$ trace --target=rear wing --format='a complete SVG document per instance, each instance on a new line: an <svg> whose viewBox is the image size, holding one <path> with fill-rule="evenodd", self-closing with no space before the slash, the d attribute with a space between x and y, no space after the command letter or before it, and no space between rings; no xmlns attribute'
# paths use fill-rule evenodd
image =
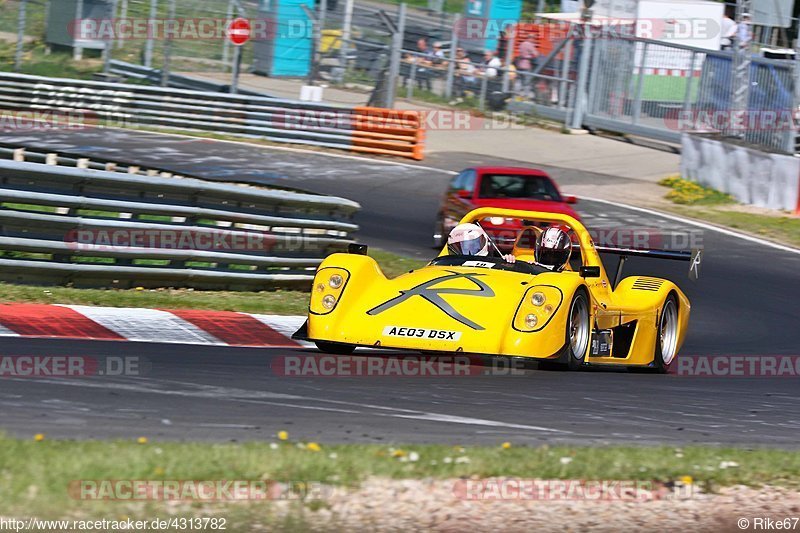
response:
<svg viewBox="0 0 800 533"><path fill-rule="evenodd" d="M621 280L624 264L628 257L645 257L657 259L662 259L690 262L688 275L691 280L695 281L699 279L701 265L703 258L703 250L697 249L689 251L653 250L624 248L603 246L595 246L596 252L618 255L620 257L615 278L612 285L616 287L617 283ZM572 247L580 248L579 244Z"/></svg>

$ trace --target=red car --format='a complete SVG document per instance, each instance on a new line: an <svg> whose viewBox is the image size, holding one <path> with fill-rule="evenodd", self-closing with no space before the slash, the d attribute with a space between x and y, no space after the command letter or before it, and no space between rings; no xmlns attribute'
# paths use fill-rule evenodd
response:
<svg viewBox="0 0 800 533"><path fill-rule="evenodd" d="M454 177L445 195L437 217L434 233L434 244L438 249L445 245L450 232L465 214L479 207L491 207L560 213L569 215L579 220L581 219L570 205L578 202L574 196L562 195L553 180L543 170L514 167L486 167L469 168L464 170ZM521 227L517 219L490 218L481 222L482 226L493 239L501 250L506 251L511 248Z"/></svg>

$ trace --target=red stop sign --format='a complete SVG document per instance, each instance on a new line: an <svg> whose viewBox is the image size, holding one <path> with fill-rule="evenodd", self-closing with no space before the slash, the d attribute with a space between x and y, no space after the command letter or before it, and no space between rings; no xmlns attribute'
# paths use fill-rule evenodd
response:
<svg viewBox="0 0 800 533"><path fill-rule="evenodd" d="M227 36L231 43L237 46L240 46L246 43L251 37L251 25L248 19L242 18L236 18L228 25Z"/></svg>

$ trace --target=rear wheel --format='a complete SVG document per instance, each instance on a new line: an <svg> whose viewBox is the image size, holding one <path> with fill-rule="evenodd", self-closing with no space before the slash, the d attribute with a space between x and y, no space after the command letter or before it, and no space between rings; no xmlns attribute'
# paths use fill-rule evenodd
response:
<svg viewBox="0 0 800 533"><path fill-rule="evenodd" d="M322 341L315 341L317 348L321 351L327 353L339 355L348 355L353 353L355 346L353 345L337 343Z"/></svg>
<svg viewBox="0 0 800 533"><path fill-rule="evenodd" d="M664 302L659 319L654 360L655 369L660 373L666 373L674 362L677 351L679 319L677 302L674 295L670 295Z"/></svg>
<svg viewBox="0 0 800 533"><path fill-rule="evenodd" d="M569 311L567 319L566 337L567 349L567 367L571 370L576 370L584 365L591 334L589 304L587 293L584 289L579 289L574 296Z"/></svg>

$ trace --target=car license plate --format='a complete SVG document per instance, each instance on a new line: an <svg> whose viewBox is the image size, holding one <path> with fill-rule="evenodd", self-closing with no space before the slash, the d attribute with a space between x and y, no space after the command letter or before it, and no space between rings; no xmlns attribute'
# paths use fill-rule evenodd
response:
<svg viewBox="0 0 800 533"><path fill-rule="evenodd" d="M383 336L398 337L415 338L431 340L458 341L461 336L461 332L455 331L408 327L390 326L386 326L383 330Z"/></svg>

